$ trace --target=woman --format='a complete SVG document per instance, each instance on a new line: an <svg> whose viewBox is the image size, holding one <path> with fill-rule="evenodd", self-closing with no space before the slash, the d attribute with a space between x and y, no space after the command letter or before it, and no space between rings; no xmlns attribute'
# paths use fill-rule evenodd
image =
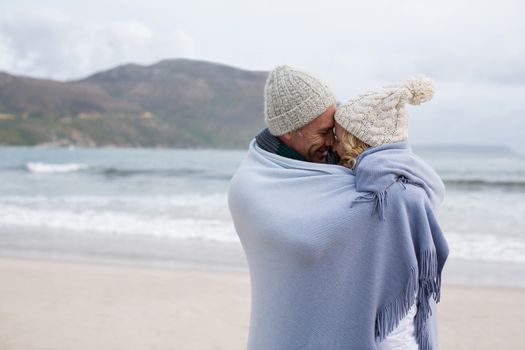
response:
<svg viewBox="0 0 525 350"><path fill-rule="evenodd" d="M355 176L356 190L368 193L360 199L366 201L374 201L376 212L384 222L384 227L392 225L391 233L395 233L396 224L388 221L397 219L385 217L385 205L398 205L403 201L408 208L420 208L427 202L426 211L430 211L432 219L424 223L435 227L430 237L419 237L418 232L410 232L415 251L406 253L418 255L418 249L430 252L427 260L423 254L417 258L418 262L411 272L407 266L405 273L411 275L413 285L408 288L409 294L405 295L402 305L396 305L395 322L389 323L379 318L376 331L378 350L406 349L429 349L434 341L430 340L428 332L423 326L430 316L436 327L436 314L432 315L428 303L430 296L434 296L435 301L439 301L440 273L448 253L446 242L432 213L441 202L444 190L441 180L427 164L412 153L406 142L407 138L408 117L404 106L406 102L416 105L431 99L434 91L432 81L423 77L409 80L403 85L386 87L377 91L372 91L351 100L336 111L335 122L336 143L334 149L341 157L340 164L351 169ZM396 193L398 198L387 198L393 185L408 189L407 193ZM419 191L419 195L410 195L409 191ZM405 213L410 221L411 210Z"/></svg>

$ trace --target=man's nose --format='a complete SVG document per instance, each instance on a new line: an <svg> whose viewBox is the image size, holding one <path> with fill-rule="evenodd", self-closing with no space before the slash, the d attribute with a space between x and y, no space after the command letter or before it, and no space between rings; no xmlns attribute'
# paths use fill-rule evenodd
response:
<svg viewBox="0 0 525 350"><path fill-rule="evenodd" d="M333 132L331 130L327 135L325 140L325 144L329 147L332 147L335 143L335 137Z"/></svg>

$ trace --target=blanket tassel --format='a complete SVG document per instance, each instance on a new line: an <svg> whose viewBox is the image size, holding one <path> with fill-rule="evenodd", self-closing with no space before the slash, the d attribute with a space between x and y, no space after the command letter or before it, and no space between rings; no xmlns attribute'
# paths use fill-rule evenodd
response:
<svg viewBox="0 0 525 350"><path fill-rule="evenodd" d="M382 340L396 328L401 320L405 317L414 303L417 303L417 312L415 318L415 336L420 350L432 350L427 327L426 326L428 317L432 315L432 311L430 305L430 297L439 302L440 297L441 277L437 272L437 262L436 253L432 251L426 251L421 254L419 261L419 272L417 266L412 267L409 272L409 277L404 292L378 312L376 316L375 334L377 339Z"/></svg>

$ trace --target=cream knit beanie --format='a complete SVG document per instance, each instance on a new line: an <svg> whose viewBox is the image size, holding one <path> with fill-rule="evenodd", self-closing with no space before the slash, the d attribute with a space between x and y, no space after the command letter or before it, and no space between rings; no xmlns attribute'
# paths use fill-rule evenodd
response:
<svg viewBox="0 0 525 350"><path fill-rule="evenodd" d="M284 65L277 67L269 73L264 90L265 108L264 107L265 121L271 134L275 136L279 136L291 131L299 129L326 111L332 105L336 103L335 95L326 85L316 78L304 72L295 70L290 67Z"/></svg>
<svg viewBox="0 0 525 350"><path fill-rule="evenodd" d="M408 138L408 114L404 107L405 103L416 105L431 100L434 93L434 84L432 80L423 76L410 79L401 85L389 86L357 96L338 108L335 115L335 119L342 127L368 145L373 146L404 141Z"/></svg>

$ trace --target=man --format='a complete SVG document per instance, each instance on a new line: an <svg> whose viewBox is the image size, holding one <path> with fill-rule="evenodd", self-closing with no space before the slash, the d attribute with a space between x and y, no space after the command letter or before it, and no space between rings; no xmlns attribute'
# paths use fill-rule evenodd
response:
<svg viewBox="0 0 525 350"><path fill-rule="evenodd" d="M265 99L265 121L268 127L256 137L257 145L265 150L288 158L317 163L337 163L336 155L331 151L334 144L334 116L336 109L336 100L332 91L323 83L309 74L295 70L287 66L279 66L271 72L267 80L264 93Z"/></svg>
<svg viewBox="0 0 525 350"><path fill-rule="evenodd" d="M329 349L334 348L331 341L325 341L323 321L327 314L320 315L300 306L311 302L323 304L324 300L315 288L308 288L317 282L317 277L299 271L304 269L316 271L322 249L315 253L315 236L305 233L304 237L297 237L293 226L301 227L308 224L307 218L321 221L330 220L332 213L327 190L322 201L309 205L311 212L298 209L298 203L308 202L312 197L300 188L295 189L296 181L287 182L286 173L297 174L306 166L328 166L322 163L338 163L337 155L330 150L334 144L334 116L336 109L336 100L333 92L323 82L308 74L283 65L270 72L264 89L266 129L259 133L251 144L249 154L232 180L229 193L229 206L250 267L252 295L252 301L248 350L288 350ZM332 167L346 179L349 175L344 167ZM337 317L330 317L333 324L346 324ZM273 182L274 177L278 177L283 176L282 181ZM317 331L323 336L319 337L311 333ZM259 157L257 161L251 161L251 156ZM280 220L278 216L284 216L286 223ZM332 341L339 342L335 333ZM275 162L284 165L275 167ZM321 285L329 287L329 282ZM337 327L329 327L338 332Z"/></svg>

